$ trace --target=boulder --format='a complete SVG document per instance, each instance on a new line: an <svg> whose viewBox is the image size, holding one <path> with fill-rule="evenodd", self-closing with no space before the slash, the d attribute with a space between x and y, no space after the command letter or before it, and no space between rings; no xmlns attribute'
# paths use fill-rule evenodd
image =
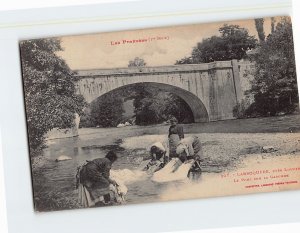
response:
<svg viewBox="0 0 300 233"><path fill-rule="evenodd" d="M125 124L121 123L117 125L117 128L120 128L125 127Z"/></svg>
<svg viewBox="0 0 300 233"><path fill-rule="evenodd" d="M125 122L125 126L130 126L132 125L128 122Z"/></svg>
<svg viewBox="0 0 300 233"><path fill-rule="evenodd" d="M273 146L263 146L262 149L262 153L269 153L278 151L278 149Z"/></svg>
<svg viewBox="0 0 300 233"><path fill-rule="evenodd" d="M56 162L69 160L73 159L71 157L64 155L59 156L55 161L56 161Z"/></svg>

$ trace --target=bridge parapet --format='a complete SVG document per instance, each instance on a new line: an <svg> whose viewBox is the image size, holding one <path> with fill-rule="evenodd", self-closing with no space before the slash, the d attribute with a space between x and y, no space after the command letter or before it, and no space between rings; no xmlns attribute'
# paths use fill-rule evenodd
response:
<svg viewBox="0 0 300 233"><path fill-rule="evenodd" d="M147 67L134 67L124 68L102 69L79 70L73 70L77 73L74 75L83 78L96 76L98 77L105 76L109 76L114 75L112 76L123 75L140 75L144 74L148 75L153 73L158 74L166 73L193 72L205 71L213 69L221 69L232 68L232 61L217 61L217 62L198 64L193 64L175 65L169 66Z"/></svg>

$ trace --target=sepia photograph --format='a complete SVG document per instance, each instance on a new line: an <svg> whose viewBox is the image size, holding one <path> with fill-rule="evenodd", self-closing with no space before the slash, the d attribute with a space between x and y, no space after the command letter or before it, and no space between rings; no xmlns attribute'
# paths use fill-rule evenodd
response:
<svg viewBox="0 0 300 233"><path fill-rule="evenodd" d="M19 42L31 172L34 210L40 212L149 203L290 190L300 189L300 115L294 49L292 23L289 16L274 17L135 30L23 40Z"/></svg>

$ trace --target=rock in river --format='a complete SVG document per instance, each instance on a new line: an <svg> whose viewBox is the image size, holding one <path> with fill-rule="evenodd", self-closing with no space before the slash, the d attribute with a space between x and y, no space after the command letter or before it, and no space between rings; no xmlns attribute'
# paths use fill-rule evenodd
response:
<svg viewBox="0 0 300 233"><path fill-rule="evenodd" d="M64 155L59 156L55 161L56 161L56 162L69 160L73 159L71 157Z"/></svg>
<svg viewBox="0 0 300 233"><path fill-rule="evenodd" d="M262 152L265 153L269 153L274 152L279 150L273 146L263 146L262 148Z"/></svg>

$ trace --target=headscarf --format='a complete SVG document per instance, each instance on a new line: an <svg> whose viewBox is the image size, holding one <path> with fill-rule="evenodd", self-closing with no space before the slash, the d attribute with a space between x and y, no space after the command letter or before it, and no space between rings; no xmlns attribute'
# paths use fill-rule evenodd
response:
<svg viewBox="0 0 300 233"><path fill-rule="evenodd" d="M164 152L166 151L166 149L161 142L155 142L157 143L152 144L150 149L154 146L160 150Z"/></svg>

